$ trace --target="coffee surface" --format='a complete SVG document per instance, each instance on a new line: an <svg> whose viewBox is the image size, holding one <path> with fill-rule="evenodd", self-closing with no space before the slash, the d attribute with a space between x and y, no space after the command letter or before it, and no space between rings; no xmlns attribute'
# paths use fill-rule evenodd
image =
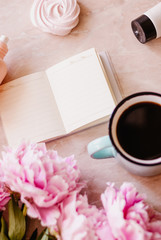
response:
<svg viewBox="0 0 161 240"><path fill-rule="evenodd" d="M132 156L136 158L146 160L144 159L150 160L161 157L161 105L150 102L144 102L142 103L138 103L133 105L126 110L125 110L118 121L117 128L117 136L120 144L125 151Z"/></svg>

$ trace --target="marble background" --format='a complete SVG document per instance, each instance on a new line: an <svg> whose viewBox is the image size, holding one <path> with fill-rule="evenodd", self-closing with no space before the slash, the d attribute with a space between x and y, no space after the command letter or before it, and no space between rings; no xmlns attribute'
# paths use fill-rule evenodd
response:
<svg viewBox="0 0 161 240"><path fill-rule="evenodd" d="M9 51L5 59L8 67L8 73L4 81L4 83L25 75L39 71L42 71L49 67L70 56L92 47L94 47L99 51L105 50L109 53L118 78L123 97L135 92L147 90L161 92L161 38L152 41L146 44L141 44L135 37L131 29L131 21L159 2L158 0L101 0L97 1L93 0L78 0L81 10L80 21L76 28L67 36L63 37L56 36L42 32L33 26L30 20L30 11L33 0L0 0L0 34L4 34L9 37ZM139 191L147 194L149 203L152 203L155 208L161 211L161 175L149 178L136 176L128 172L117 163L115 159L93 160L88 155L86 146L92 140L108 133L107 123L88 130L47 143L47 147L57 150L61 156L65 156L74 154L82 173L82 178L87 181L87 192L90 202L100 205L100 194L104 191L107 181L115 182L118 187L125 181L132 181ZM2 126L0 127L0 150L5 143Z"/></svg>

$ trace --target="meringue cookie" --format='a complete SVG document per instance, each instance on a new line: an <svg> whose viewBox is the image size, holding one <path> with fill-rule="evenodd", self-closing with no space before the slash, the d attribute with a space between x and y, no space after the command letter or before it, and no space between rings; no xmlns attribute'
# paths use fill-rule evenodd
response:
<svg viewBox="0 0 161 240"><path fill-rule="evenodd" d="M32 6L30 15L33 25L37 27L41 30L45 32L51 33L57 35L64 36L70 33L73 28L78 24L79 20L80 7L79 6L77 2L77 0L34 0L34 2Z"/></svg>

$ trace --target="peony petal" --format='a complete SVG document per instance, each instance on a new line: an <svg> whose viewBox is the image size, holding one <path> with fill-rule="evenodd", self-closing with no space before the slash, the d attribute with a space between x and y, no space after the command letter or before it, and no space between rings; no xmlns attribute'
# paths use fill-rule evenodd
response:
<svg viewBox="0 0 161 240"><path fill-rule="evenodd" d="M64 200L72 191L80 191L83 184L78 184L80 173L77 166L73 156L71 157L63 158L58 155L56 151L46 149L45 144L28 143L24 143L17 148L6 148L6 152L3 152L1 161L0 162L0 179L14 192L19 193L21 197L21 201L25 203L28 207L28 214L33 217L37 217L41 220L43 224L52 223L47 218L44 211L48 212L49 217L50 216L49 211L53 209L57 209L60 202ZM51 219L55 219L55 213L51 213Z"/></svg>

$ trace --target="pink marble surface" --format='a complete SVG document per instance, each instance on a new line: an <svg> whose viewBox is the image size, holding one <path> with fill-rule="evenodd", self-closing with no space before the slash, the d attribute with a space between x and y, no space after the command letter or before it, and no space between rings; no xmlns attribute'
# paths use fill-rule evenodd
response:
<svg viewBox="0 0 161 240"><path fill-rule="evenodd" d="M8 73L4 82L10 81L16 78L35 72L44 70L54 64L70 56L94 46L98 51L105 50L109 52L119 80L124 97L134 92L146 90L161 92L161 39L154 40L144 45L138 42L134 36L131 29L130 22L144 12L160 1L154 0L119 0L115 1L111 0L102 0L98 1L90 0L80 0L79 2L81 9L80 22L76 28L66 37L61 37L41 32L32 25L29 16L31 6L33 1L29 0L19 1L21 0L0 0L0 33L8 36L10 40L9 43L9 51L5 59L8 66ZM107 124L100 125L82 132L47 143L47 147L55 149L63 156L74 154L82 173L82 178L87 180L87 193L91 203L95 203L99 206L100 193L104 191L107 181L115 182L118 187L125 181L129 181L135 184L138 190L147 194L149 202L153 204L155 208L161 211L161 175L153 177L139 177L129 173L117 163L115 159L101 160L94 160L89 157L86 148L88 143L95 138L99 137L108 133ZM0 131L0 149L5 143L1 126Z"/></svg>

